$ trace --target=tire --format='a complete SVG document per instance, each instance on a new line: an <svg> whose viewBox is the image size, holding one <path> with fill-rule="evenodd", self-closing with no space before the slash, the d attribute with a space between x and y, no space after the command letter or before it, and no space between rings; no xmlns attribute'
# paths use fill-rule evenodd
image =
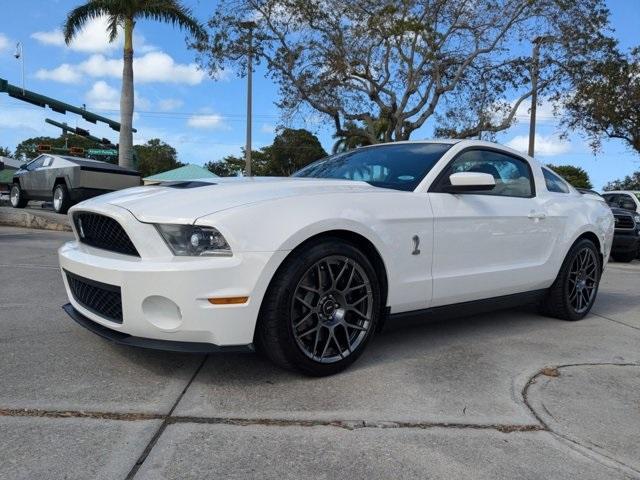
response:
<svg viewBox="0 0 640 480"><path fill-rule="evenodd" d="M382 312L380 284L374 268L365 255L353 245L337 238L327 238L306 245L286 259L273 278L262 303L256 333L256 343L259 350L278 366L313 376L325 376L337 373L348 367L361 355L376 330Z"/></svg>
<svg viewBox="0 0 640 480"><path fill-rule="evenodd" d="M573 245L564 260L559 273L555 281L548 291L541 304L541 311L545 315L568 321L577 321L585 317L591 309L596 298L602 271L602 266L598 250L592 241L587 239L581 239Z"/></svg>
<svg viewBox="0 0 640 480"><path fill-rule="evenodd" d="M24 208L28 203L28 199L26 199L22 190L18 183L13 183L11 187L10 194L10 201L13 208Z"/></svg>
<svg viewBox="0 0 640 480"><path fill-rule="evenodd" d="M66 185L61 183L62 184L58 184L54 187L52 201L54 209L57 213L66 214L68 210L71 206L71 200Z"/></svg>
<svg viewBox="0 0 640 480"><path fill-rule="evenodd" d="M612 254L613 259L617 262L626 263L628 263L632 261L636 258L637 254L637 252L633 252L620 253Z"/></svg>

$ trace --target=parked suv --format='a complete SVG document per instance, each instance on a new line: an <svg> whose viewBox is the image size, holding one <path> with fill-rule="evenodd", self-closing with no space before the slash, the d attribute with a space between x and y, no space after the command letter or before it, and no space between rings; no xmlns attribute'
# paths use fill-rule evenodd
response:
<svg viewBox="0 0 640 480"><path fill-rule="evenodd" d="M628 210L612 207L615 221L615 228L611 254L614 260L621 262L630 262L636 258L640 258L640 214L632 212Z"/></svg>
<svg viewBox="0 0 640 480"><path fill-rule="evenodd" d="M623 209L638 213L640 213L640 191L624 191L609 191L602 194L603 197L611 207Z"/></svg>
<svg viewBox="0 0 640 480"><path fill-rule="evenodd" d="M635 198L634 192L608 192L602 195L592 190L579 188L577 190L584 195L590 195L599 197L608 203L614 215L615 225L611 256L615 260L621 262L630 262L637 257L640 258L640 214L633 208L635 204L631 198L626 198L632 196ZM617 205L624 205L624 208L618 208Z"/></svg>

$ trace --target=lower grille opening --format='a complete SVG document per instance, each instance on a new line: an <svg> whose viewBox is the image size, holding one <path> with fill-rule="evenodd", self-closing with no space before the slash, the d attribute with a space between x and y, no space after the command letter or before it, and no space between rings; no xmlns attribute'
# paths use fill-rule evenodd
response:
<svg viewBox="0 0 640 480"><path fill-rule="evenodd" d="M88 310L106 319L116 323L123 324L122 310L121 291L120 287L99 282L79 276L65 270L67 281L74 299L81 305Z"/></svg>

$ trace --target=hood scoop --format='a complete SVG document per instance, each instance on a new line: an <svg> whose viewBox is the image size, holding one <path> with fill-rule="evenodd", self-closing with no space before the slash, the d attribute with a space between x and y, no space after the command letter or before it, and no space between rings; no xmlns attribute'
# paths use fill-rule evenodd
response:
<svg viewBox="0 0 640 480"><path fill-rule="evenodd" d="M206 186L217 185L211 182L197 181L173 181L171 182L165 182L158 185L159 186L172 188L179 189L189 189L201 187Z"/></svg>

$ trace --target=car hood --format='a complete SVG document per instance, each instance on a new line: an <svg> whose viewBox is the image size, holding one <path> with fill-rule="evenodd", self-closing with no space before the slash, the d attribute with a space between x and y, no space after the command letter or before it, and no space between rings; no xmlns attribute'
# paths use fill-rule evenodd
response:
<svg viewBox="0 0 640 480"><path fill-rule="evenodd" d="M82 204L94 207L104 203L127 209L140 221L151 223L192 223L201 217L232 208L271 200L304 195L318 195L332 193L349 193L378 189L364 182L344 180L285 177L254 177L249 178L235 177L231 178L212 178L190 181L165 183L153 186L143 186L118 191L99 196Z"/></svg>

